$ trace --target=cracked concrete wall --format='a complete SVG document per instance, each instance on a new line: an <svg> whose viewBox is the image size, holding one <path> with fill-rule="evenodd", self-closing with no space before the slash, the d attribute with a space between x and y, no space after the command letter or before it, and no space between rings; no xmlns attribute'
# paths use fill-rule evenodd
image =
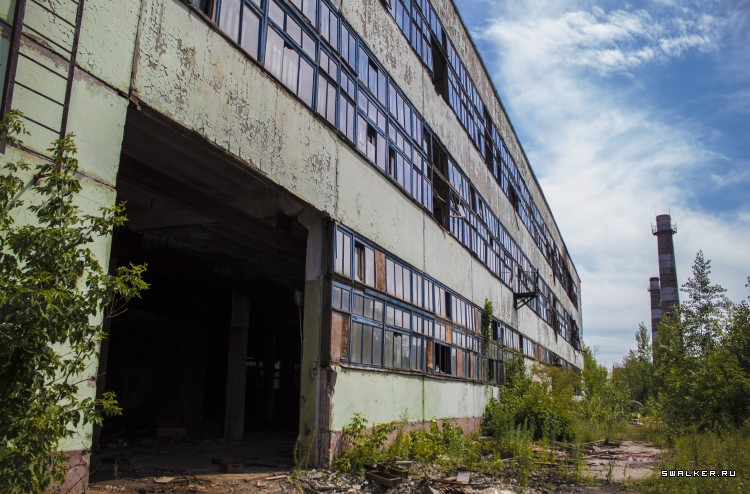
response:
<svg viewBox="0 0 750 494"><path fill-rule="evenodd" d="M551 328L528 309L513 310L511 291L495 279L471 254L368 163L284 87L195 12L177 0L144 0L133 91L140 101L240 159L249 168L280 185L307 204L339 221L482 306L486 297L496 301L495 314L504 321L516 322L521 331L574 363L579 363L574 353L555 340ZM534 242L488 172L479 152L472 146L450 107L436 93L429 76L385 9L375 0L341 3L342 14L346 18L436 132L560 299L567 300ZM550 217L509 128L509 124L483 73L463 29L445 1L436 8L448 20L447 28L500 128L508 136L530 190L549 223ZM334 406L340 418L351 402L345 393L335 393ZM335 386L346 386L346 377ZM388 379L405 379L398 375Z"/></svg>
<svg viewBox="0 0 750 494"><path fill-rule="evenodd" d="M251 169L266 177L317 209L332 215L336 208L337 185L336 177L338 139L298 100L284 89L282 85L263 72L243 53L212 28L192 10L176 0L147 0L144 6L139 50L134 89L140 101L186 127L197 132L210 142L239 158Z"/></svg>
<svg viewBox="0 0 750 494"><path fill-rule="evenodd" d="M456 419L480 417L489 398L498 396L499 388L482 384L446 379L436 379L423 376L364 370L352 368L341 368L338 372L332 403L332 427L339 432L351 419L355 412L365 412L368 420L372 423L383 423L405 419L409 422L427 422L433 418L445 418Z"/></svg>
<svg viewBox="0 0 750 494"><path fill-rule="evenodd" d="M71 105L69 130L76 132L89 207L112 204L121 143L129 96L198 134L314 208L339 221L482 306L486 297L495 301L495 315L504 321L513 322L526 334L572 362L581 364L570 347L556 342L549 327L528 309L513 310L511 291L490 274L472 255L353 149L246 54L180 0L86 0ZM450 107L436 94L429 75L379 0L334 2L456 159L561 301L568 301L545 261L488 171L479 152L473 147ZM333 401L333 428L343 425L356 401L345 390L367 385L408 389L414 386L437 397L447 389L467 398L456 408L438 401L422 407L415 421L438 416L480 414L487 397L482 385L357 371L341 370ZM487 106L510 146L533 197L548 225L555 225L499 101L450 0L432 1ZM22 94L17 104L48 119L55 111ZM36 136L29 146L43 151L49 139ZM103 239L97 249L106 260L110 239ZM0 16L8 10L11 0L0 0ZM363 401L377 417L380 404ZM45 83L57 93L61 91L51 79ZM562 246L561 235L552 227L555 240ZM574 278L579 282L574 266L569 262ZM48 57L52 64L61 64L55 57Z"/></svg>

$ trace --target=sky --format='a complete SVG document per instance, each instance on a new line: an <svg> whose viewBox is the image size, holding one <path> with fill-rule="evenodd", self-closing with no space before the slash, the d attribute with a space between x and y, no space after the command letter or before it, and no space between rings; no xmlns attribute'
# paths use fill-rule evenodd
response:
<svg viewBox="0 0 750 494"><path fill-rule="evenodd" d="M634 333L642 321L650 328L649 277L658 276L657 239L650 233L657 214L670 213L678 234L674 236L678 284L686 283L698 250L712 261L712 281L726 288L728 297L737 302L747 298L750 292L745 286L750 275L750 2L722 0L585 1L576 0L455 0L485 63L552 210L581 280L584 342L596 351L598 361L610 368L635 347Z"/></svg>

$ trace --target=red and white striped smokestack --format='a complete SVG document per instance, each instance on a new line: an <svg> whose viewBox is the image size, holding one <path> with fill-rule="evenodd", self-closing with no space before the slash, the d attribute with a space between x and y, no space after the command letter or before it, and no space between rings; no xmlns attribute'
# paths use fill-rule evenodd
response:
<svg viewBox="0 0 750 494"><path fill-rule="evenodd" d="M673 307L679 303L679 299L673 239L673 235L677 232L676 228L671 223L671 218L669 214L664 214L656 216L656 227L652 228L652 233L657 237L659 261L660 287L660 304L662 315L669 313Z"/></svg>
<svg viewBox="0 0 750 494"><path fill-rule="evenodd" d="M656 329L662 318L662 312L660 302L660 293L661 295L660 280L658 277L651 277L649 281L649 287L651 306L651 319L652 341L653 342L656 336Z"/></svg>

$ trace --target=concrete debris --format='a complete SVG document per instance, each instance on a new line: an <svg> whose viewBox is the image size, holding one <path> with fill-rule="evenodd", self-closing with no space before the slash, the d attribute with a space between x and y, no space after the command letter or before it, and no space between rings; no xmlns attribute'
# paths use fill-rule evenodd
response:
<svg viewBox="0 0 750 494"><path fill-rule="evenodd" d="M469 484L471 475L470 472L466 471L458 471L456 478L456 481L461 484Z"/></svg>

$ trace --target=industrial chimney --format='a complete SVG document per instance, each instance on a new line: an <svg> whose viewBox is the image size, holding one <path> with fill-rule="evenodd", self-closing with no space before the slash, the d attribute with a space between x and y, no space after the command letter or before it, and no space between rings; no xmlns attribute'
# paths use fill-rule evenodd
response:
<svg viewBox="0 0 750 494"><path fill-rule="evenodd" d="M652 343L656 336L656 330L658 325L662 318L662 312L660 302L661 290L659 277L651 277L649 283L649 288L651 304L651 317Z"/></svg>
<svg viewBox="0 0 750 494"><path fill-rule="evenodd" d="M676 232L676 228L671 223L671 218L669 214L664 214L656 216L656 226L652 228L652 233L657 237L659 261L660 295L660 306L662 316L670 313L673 307L679 303L678 289L674 251L673 236Z"/></svg>

